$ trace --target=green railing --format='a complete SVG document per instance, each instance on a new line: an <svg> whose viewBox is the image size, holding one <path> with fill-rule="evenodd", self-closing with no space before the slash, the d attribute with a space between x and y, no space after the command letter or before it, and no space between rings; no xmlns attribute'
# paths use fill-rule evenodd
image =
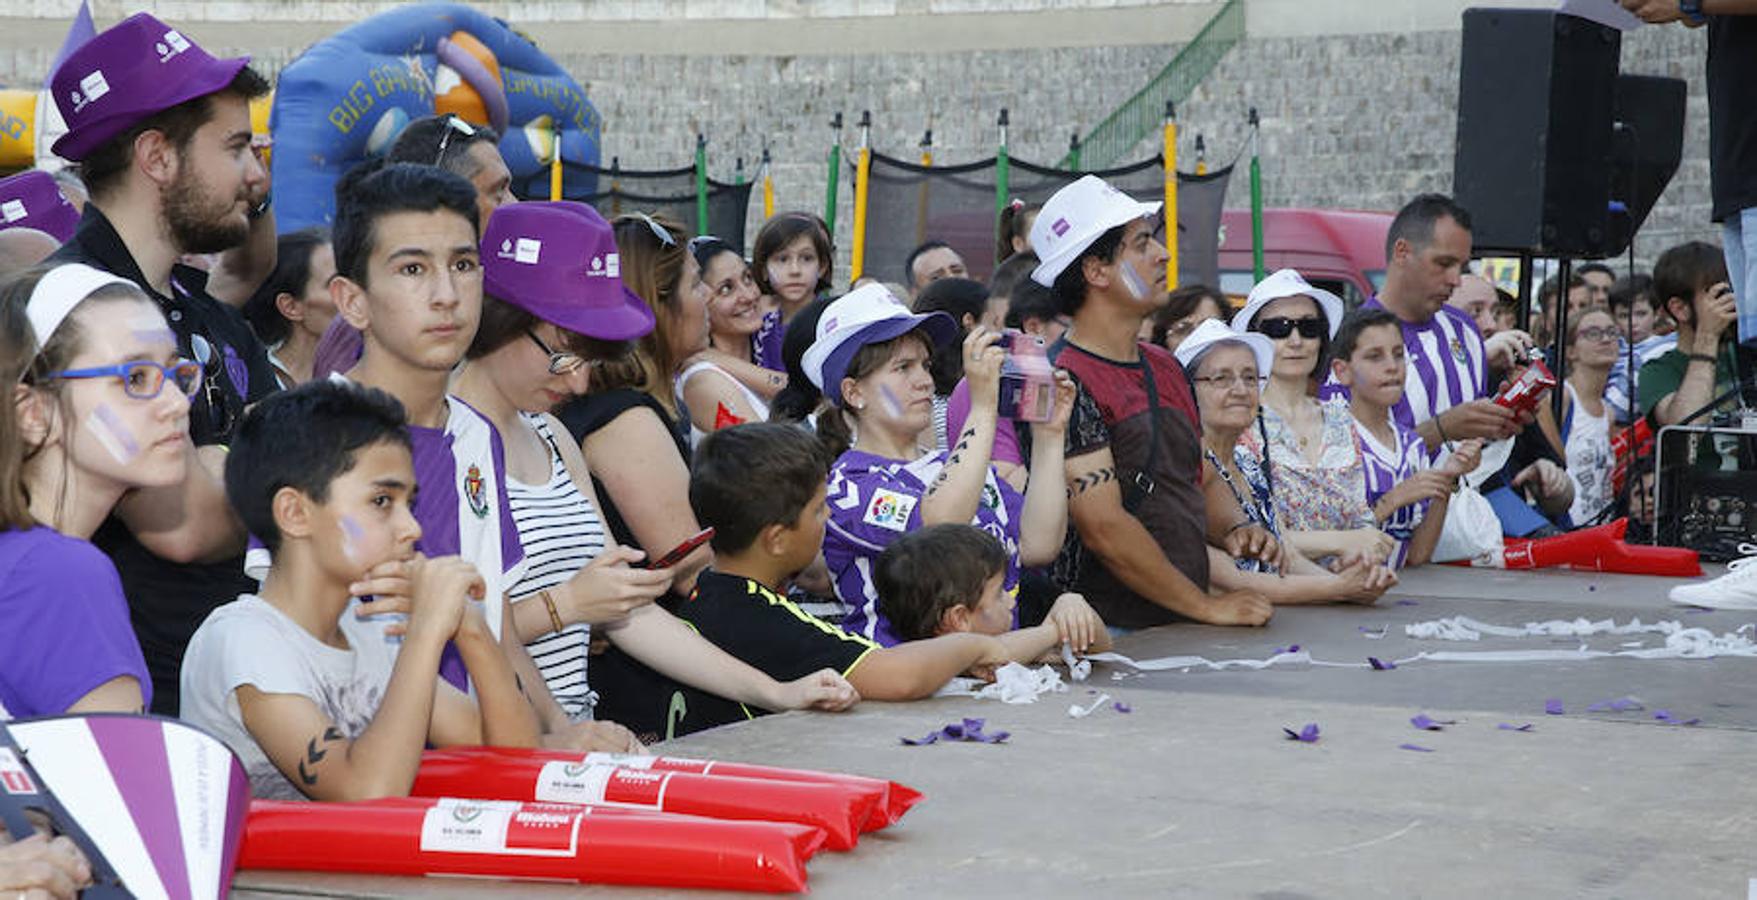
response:
<svg viewBox="0 0 1757 900"><path fill-rule="evenodd" d="M1116 109L1081 141L1079 163L1090 169L1106 168L1120 160L1149 135L1157 133L1162 126L1166 102L1181 104L1217 65L1222 57L1245 35L1245 18L1243 0L1227 0L1202 29L1148 84ZM1074 160L1065 157L1060 165L1067 167Z"/></svg>

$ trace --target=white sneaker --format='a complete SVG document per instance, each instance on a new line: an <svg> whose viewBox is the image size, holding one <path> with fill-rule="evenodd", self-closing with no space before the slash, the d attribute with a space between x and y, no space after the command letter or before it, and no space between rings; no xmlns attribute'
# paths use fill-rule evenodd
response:
<svg viewBox="0 0 1757 900"><path fill-rule="evenodd" d="M1741 543L1738 548L1744 557L1730 563L1726 574L1710 581L1674 587L1670 591L1670 598L1674 603L1714 609L1757 610L1757 544Z"/></svg>

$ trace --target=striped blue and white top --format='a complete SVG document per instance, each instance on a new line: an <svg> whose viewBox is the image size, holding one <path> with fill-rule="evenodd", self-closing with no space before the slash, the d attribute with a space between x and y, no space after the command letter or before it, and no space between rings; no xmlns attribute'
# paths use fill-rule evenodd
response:
<svg viewBox="0 0 1757 900"><path fill-rule="evenodd" d="M511 477L506 480L512 514L525 550L525 566L522 576L507 592L515 600L560 585L604 551L608 537L602 517L589 499L579 491L559 452L554 434L543 417L523 414L524 420L548 443L552 464L549 480L541 485L526 485ZM552 694L571 719L590 719L595 698L587 683L587 663L590 634L589 626L580 622L527 643L527 647Z"/></svg>

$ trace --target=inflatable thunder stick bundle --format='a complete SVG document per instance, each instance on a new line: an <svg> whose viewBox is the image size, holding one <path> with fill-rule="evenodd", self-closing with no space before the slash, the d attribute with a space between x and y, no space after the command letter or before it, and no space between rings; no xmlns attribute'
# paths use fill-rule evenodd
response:
<svg viewBox="0 0 1757 900"><path fill-rule="evenodd" d="M423 797L472 796L501 801L529 801L614 807L702 816L715 819L791 822L823 829L829 849L850 850L856 845L861 829L881 800L880 791L866 786L764 780L649 769L583 761L576 756L567 761L532 761L498 759L486 766L460 760L425 757L410 794Z"/></svg>
<svg viewBox="0 0 1757 900"><path fill-rule="evenodd" d="M879 830L900 820L923 797L919 791L899 783L873 777L741 763L660 756L599 753L581 754L541 749L478 747L429 751L424 754L414 793L430 796L447 784L478 789L488 779L511 784L512 799L549 800L539 794L545 772L564 775L568 766L609 765L626 768L740 779L836 785L855 791L878 791L879 800L860 828L861 833Z"/></svg>
<svg viewBox="0 0 1757 900"><path fill-rule="evenodd" d="M250 808L239 865L243 868L409 875L441 875L550 880L586 883L800 893L806 889L806 862L824 842L821 829L789 823L716 820L684 815L554 804L423 798L391 798L355 803L254 801Z"/></svg>

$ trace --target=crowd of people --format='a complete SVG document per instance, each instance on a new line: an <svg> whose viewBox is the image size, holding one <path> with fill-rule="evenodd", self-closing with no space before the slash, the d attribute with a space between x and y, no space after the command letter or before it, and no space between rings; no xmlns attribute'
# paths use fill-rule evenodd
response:
<svg viewBox="0 0 1757 900"><path fill-rule="evenodd" d="M1563 414L1507 408L1493 398L1553 336L1516 329L1495 286L1471 272L1470 214L1439 194L1414 197L1389 226L1384 288L1357 310L1288 269L1268 275L1239 304L1208 286L1169 286L1158 203L1139 203L1092 175L1001 216L993 281L976 282L954 248L929 240L908 257L901 287L864 279L836 295L832 235L816 215L777 214L745 249L642 212L607 220L584 203L514 201L491 133L446 115L413 121L388 151L340 180L333 227L280 234L246 106L268 86L243 60L154 49L170 28L142 13L95 37L57 70L53 90L69 130L55 145L79 181L29 171L0 182L0 200L27 210L0 233L0 369L15 389L0 417L0 717L153 710L202 725L239 753L258 797L336 800L407 794L423 747L486 744L619 751L768 712L928 697L958 674L1103 649L1131 630L1183 622L1261 626L1280 604L1376 602L1408 567L1433 560L1462 481L1491 496L1507 535L1544 536L1617 514L1611 435L1634 415L1677 423L1730 386L1734 297L1720 250L1697 242L1667 250L1649 275L1580 268L1578 284L1545 286L1546 310L1568 304ZM41 855L56 887L90 875L66 844L31 839L3 852Z"/></svg>

